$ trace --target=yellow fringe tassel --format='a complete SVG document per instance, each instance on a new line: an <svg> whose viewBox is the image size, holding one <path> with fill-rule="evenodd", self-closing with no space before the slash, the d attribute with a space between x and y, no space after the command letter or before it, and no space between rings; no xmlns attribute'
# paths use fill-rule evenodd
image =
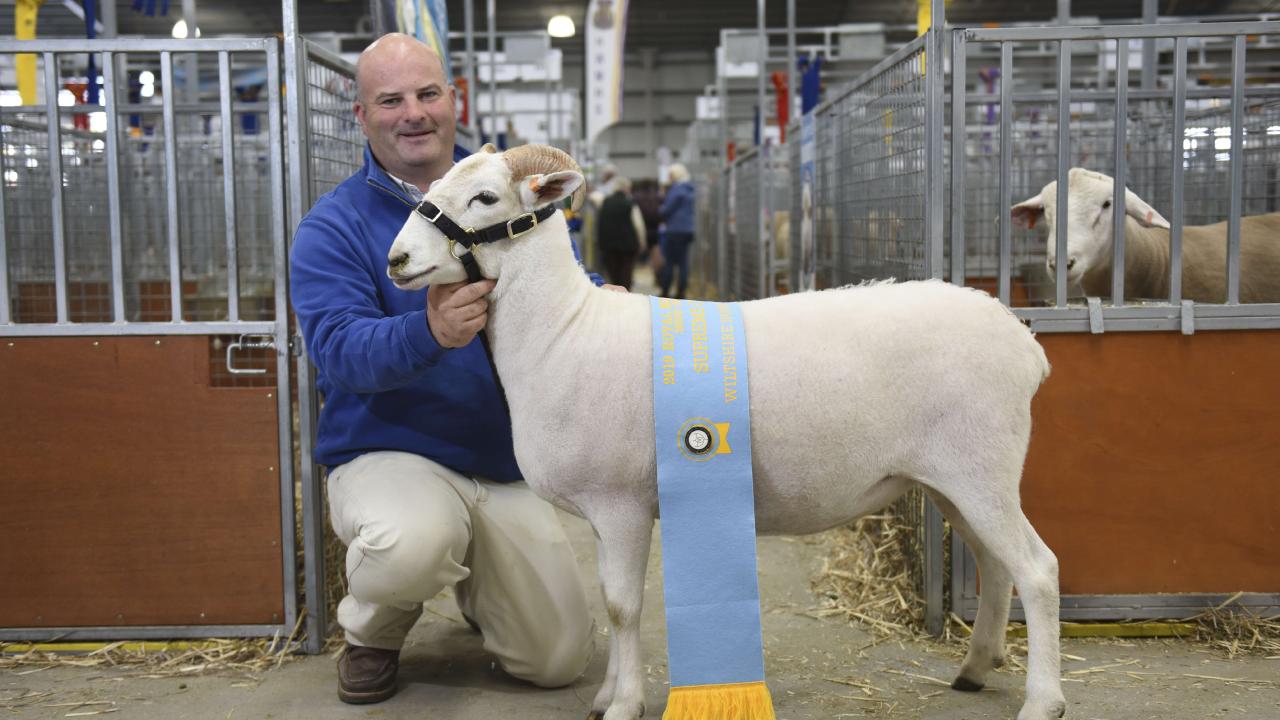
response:
<svg viewBox="0 0 1280 720"><path fill-rule="evenodd" d="M769 690L764 682L675 687L671 688L663 720L776 720Z"/></svg>

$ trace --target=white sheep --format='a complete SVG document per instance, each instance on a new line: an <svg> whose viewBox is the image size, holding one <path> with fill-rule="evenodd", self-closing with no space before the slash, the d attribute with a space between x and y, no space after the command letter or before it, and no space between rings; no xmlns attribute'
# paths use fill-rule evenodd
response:
<svg viewBox="0 0 1280 720"><path fill-rule="evenodd" d="M1112 293L1113 223L1112 203L1114 179L1107 175L1080 168L1071 168L1068 181L1067 278L1069 285L1080 284L1087 296L1108 296ZM1168 299L1170 290L1170 226L1167 220L1127 187L1125 194L1125 298ZM1280 303L1280 213L1241 217L1240 278L1240 302L1245 303ZM1227 222L1183 228L1182 298L1199 302L1221 303L1226 301L1226 276ZM1012 207L1013 218L1031 229L1042 215L1048 229L1047 267L1051 278L1055 275L1057 181L1049 182L1039 194Z"/></svg>
<svg viewBox="0 0 1280 720"><path fill-rule="evenodd" d="M1057 561L1020 510L1019 483L1031 427L1030 400L1050 371L1045 355L1031 333L998 302L980 292L934 281L868 285L747 302L741 305L747 339L757 529L763 534L805 534L831 528L884 507L913 487L923 487L974 550L982 574L981 603L969 652L952 687L976 691L1002 659L1011 588L1015 583L1027 613L1030 652L1025 701L1018 720L1050 720L1066 711L1060 684ZM589 521L598 537L599 571L612 630L608 668L588 720L635 720L643 713L644 689L639 629L646 565L657 506L649 298L596 288L581 272L571 252L563 214L556 212L524 236L479 246L475 256L485 277L496 279L487 324L495 365L508 393L517 459L530 487L546 500ZM582 176L570 156L552 148L524 146L497 155L486 151L460 161L425 197L461 227L483 228L507 221L581 191ZM414 212L389 249L388 275L403 289L466 279L458 249L429 220Z"/></svg>

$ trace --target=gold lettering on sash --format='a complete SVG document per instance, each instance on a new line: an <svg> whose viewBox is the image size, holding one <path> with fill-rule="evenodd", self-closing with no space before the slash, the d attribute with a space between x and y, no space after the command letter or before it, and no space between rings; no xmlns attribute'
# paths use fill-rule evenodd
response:
<svg viewBox="0 0 1280 720"><path fill-rule="evenodd" d="M721 356L724 390L724 403L731 403L737 400L736 390L737 384L736 339L730 306L725 303L718 306L721 325Z"/></svg>

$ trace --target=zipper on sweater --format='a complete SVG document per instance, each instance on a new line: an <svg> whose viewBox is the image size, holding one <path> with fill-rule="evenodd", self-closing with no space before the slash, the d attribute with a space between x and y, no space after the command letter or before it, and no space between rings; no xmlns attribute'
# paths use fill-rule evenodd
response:
<svg viewBox="0 0 1280 720"><path fill-rule="evenodd" d="M411 208L416 207L416 203L413 203L402 194L394 191L378 182L372 178L366 178L367 184L400 200L402 203Z"/></svg>

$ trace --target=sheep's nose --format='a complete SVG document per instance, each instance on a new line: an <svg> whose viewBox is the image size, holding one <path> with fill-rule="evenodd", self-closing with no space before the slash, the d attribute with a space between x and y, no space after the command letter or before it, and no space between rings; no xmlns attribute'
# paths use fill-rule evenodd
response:
<svg viewBox="0 0 1280 720"><path fill-rule="evenodd" d="M1047 265L1050 270L1054 270L1056 267L1056 261L1053 257L1047 259Z"/></svg>
<svg viewBox="0 0 1280 720"><path fill-rule="evenodd" d="M1068 270L1069 270L1073 269L1077 262L1075 258L1069 258L1067 266Z"/></svg>
<svg viewBox="0 0 1280 720"><path fill-rule="evenodd" d="M409 263L409 254L404 252L390 256L388 259L388 265L393 270L397 270Z"/></svg>

